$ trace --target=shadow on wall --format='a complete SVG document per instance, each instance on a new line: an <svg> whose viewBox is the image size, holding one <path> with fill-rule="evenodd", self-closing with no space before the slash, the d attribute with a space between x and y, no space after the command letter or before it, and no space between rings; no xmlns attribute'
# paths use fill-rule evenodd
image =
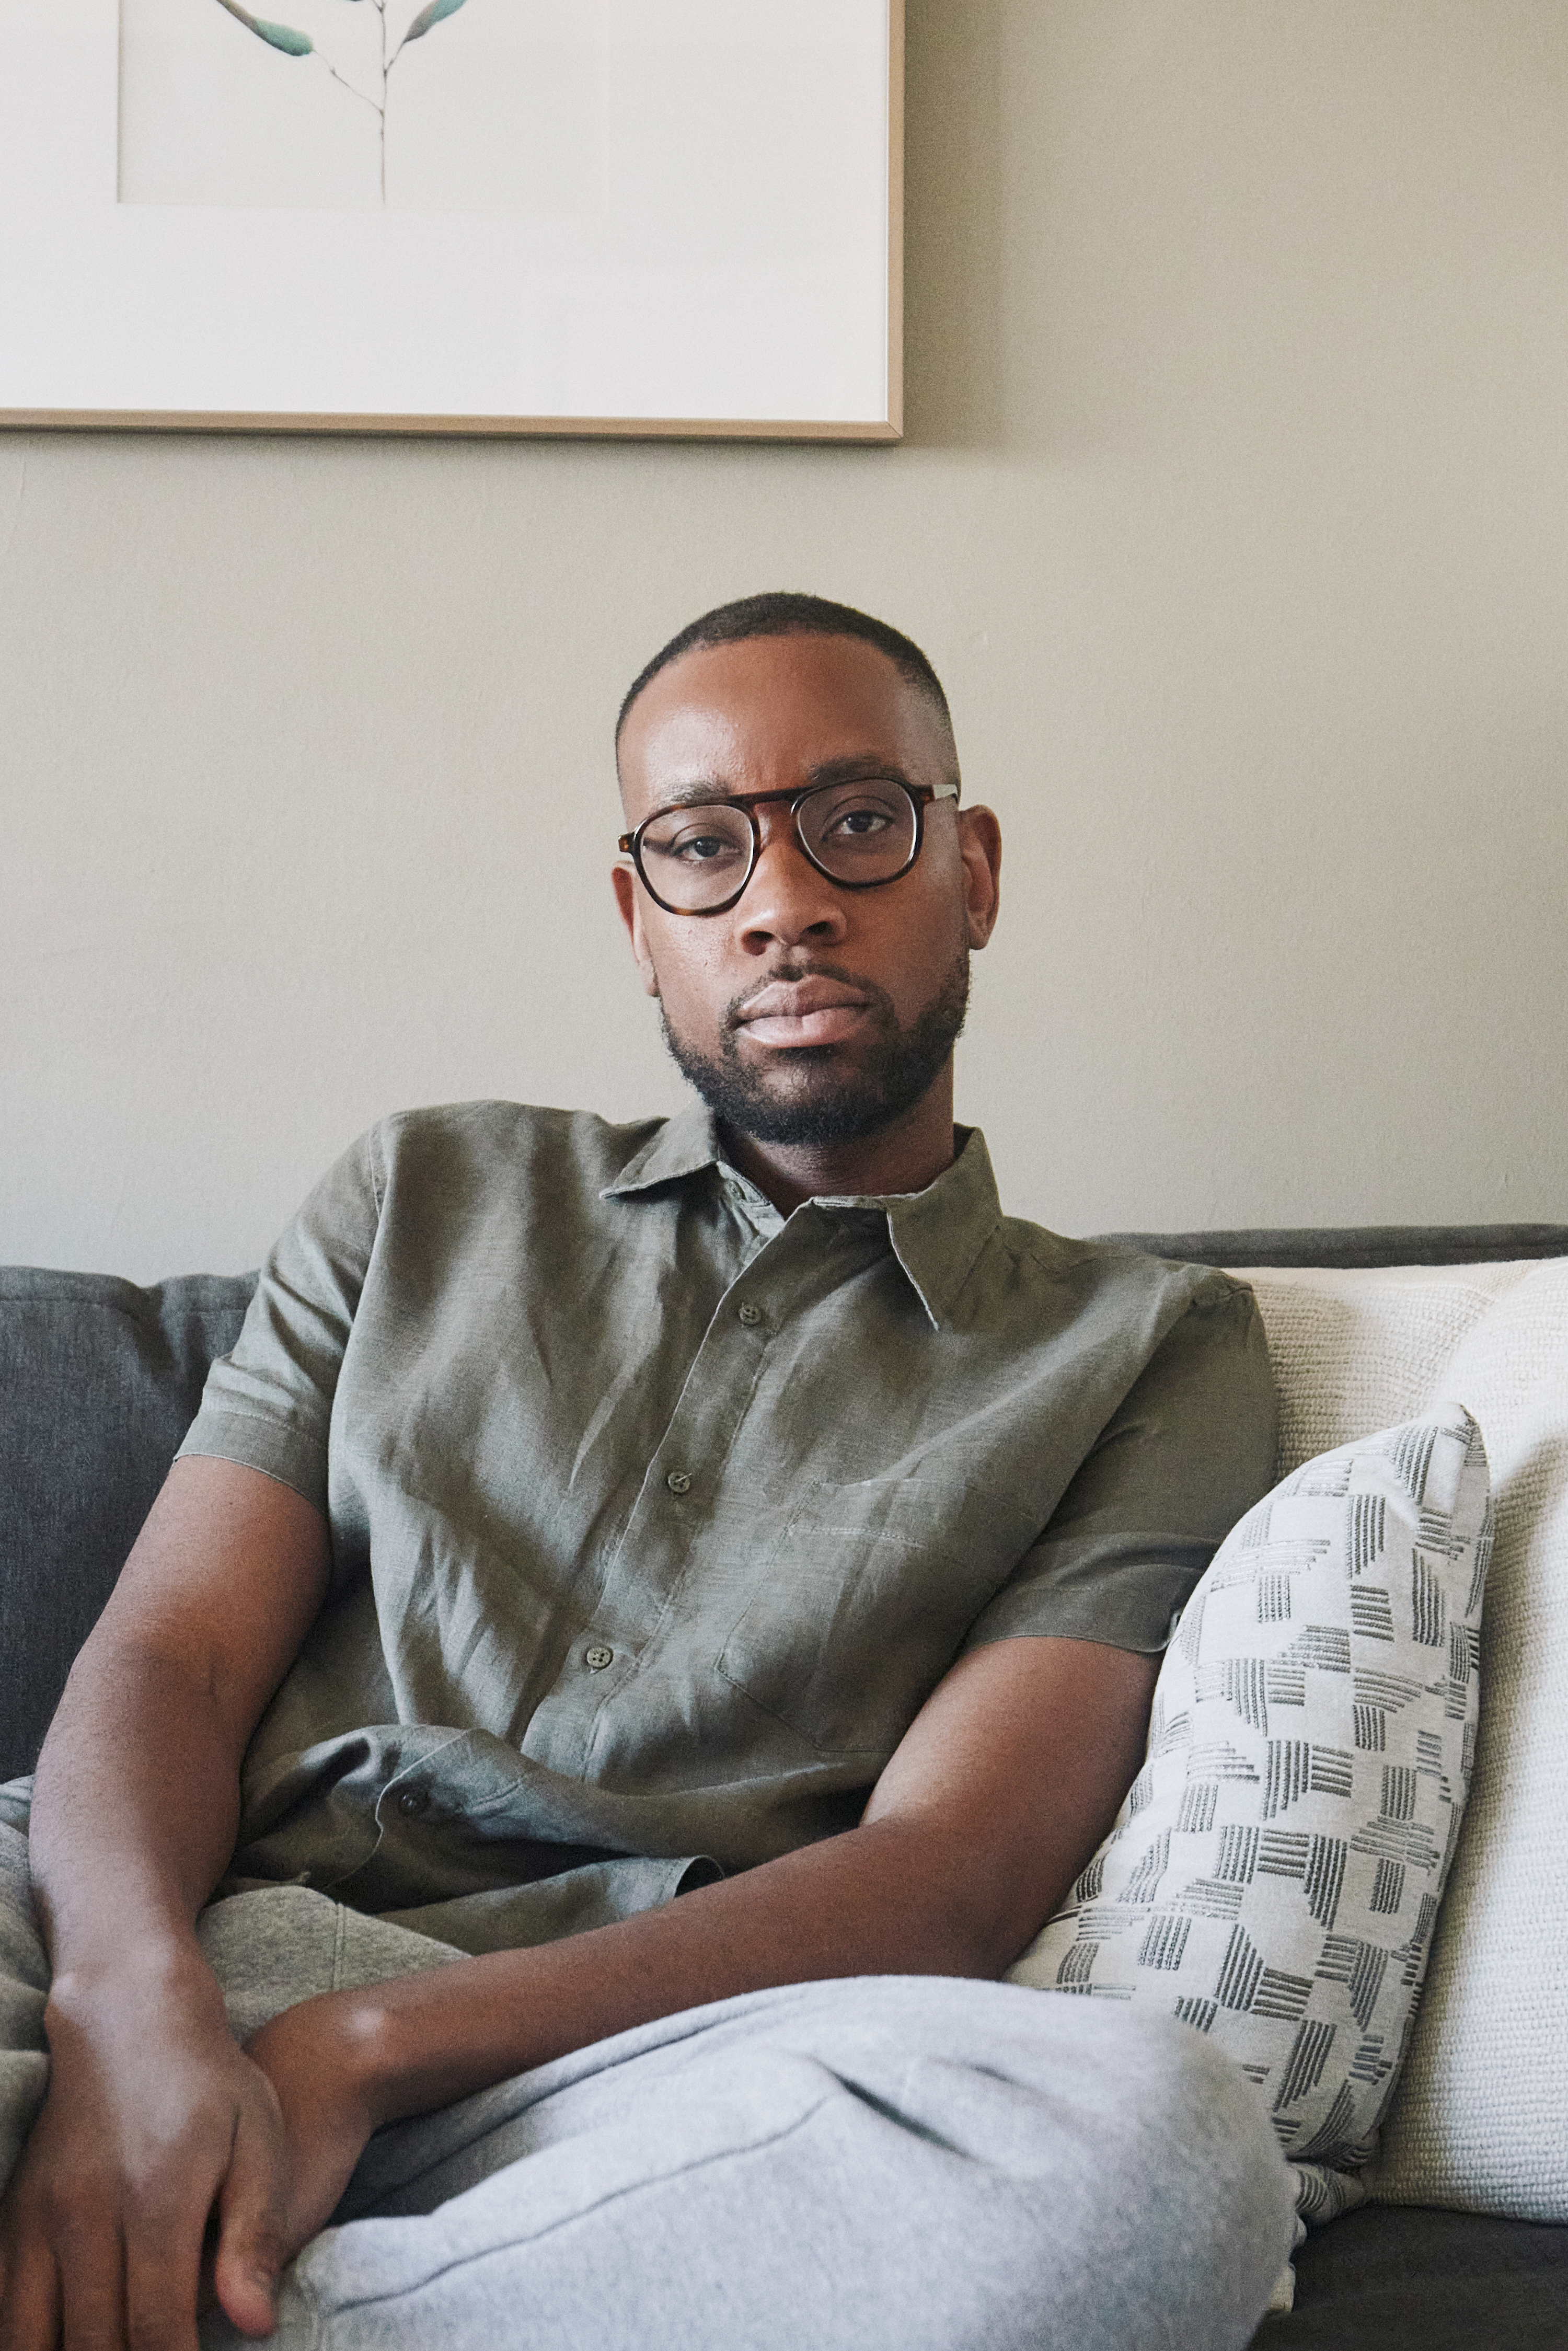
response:
<svg viewBox="0 0 1568 2351"><path fill-rule="evenodd" d="M913 446L996 447L1002 439L1001 298L1003 194L1001 101L1001 0L969 0L960 8L945 0L909 0L906 25L905 172L905 440Z"/></svg>

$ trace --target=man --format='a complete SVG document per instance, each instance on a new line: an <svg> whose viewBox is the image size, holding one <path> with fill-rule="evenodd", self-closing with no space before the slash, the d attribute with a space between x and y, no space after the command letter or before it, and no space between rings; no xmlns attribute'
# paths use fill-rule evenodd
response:
<svg viewBox="0 0 1568 2351"><path fill-rule="evenodd" d="M633 1128L490 1103L388 1121L340 1162L287 1232L60 1707L31 1799L31 1874L50 1955L47 2091L9 2189L1 2243L5 2351L193 2346L204 2241L217 2302L204 2339L267 2332L292 2345L787 2346L1243 2345L1290 2241L1285 2172L1246 2085L1194 2034L996 1983L1095 1850L1140 1761L1158 1651L1197 1573L1270 1474L1272 1393L1250 1297L1224 1277L1065 1242L1000 1217L980 1138L953 1128L952 1047L998 905L998 827L987 809L961 809L946 703L924 655L880 622L810 598L763 597L704 616L650 664L623 706L618 749L627 827L613 882L640 973L706 1109ZM25 2130L42 2079L26 2040L49 1977L15 1901L4 1928Z"/></svg>

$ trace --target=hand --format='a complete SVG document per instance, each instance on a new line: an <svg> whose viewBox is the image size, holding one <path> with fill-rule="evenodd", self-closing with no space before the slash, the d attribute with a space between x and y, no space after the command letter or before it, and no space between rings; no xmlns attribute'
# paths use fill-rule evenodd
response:
<svg viewBox="0 0 1568 2351"><path fill-rule="evenodd" d="M371 2038L354 1993L329 1993L312 1998L282 2011L246 2041L245 2055L263 2074L274 2095L284 2135L288 2186L281 2228L286 2259L291 2259L329 2220L347 2186L367 2140L382 2116L373 2110L368 2072L358 2059Z"/></svg>
<svg viewBox="0 0 1568 2351"><path fill-rule="evenodd" d="M273 2325L277 2274L288 2256L289 2148L277 2098L267 2075L235 2045L211 1977L187 1970L149 1990L143 1976L128 2000L123 1979L111 1994L78 1993L57 1980L47 2018L52 2061L48 2095L0 2209L0 2351L194 2351L204 2240L215 2224L215 2297L242 2333L262 2336Z"/></svg>

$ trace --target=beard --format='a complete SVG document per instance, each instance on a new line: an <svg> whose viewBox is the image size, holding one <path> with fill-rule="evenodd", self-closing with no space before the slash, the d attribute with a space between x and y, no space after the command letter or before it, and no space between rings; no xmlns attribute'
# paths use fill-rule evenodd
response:
<svg viewBox="0 0 1568 2351"><path fill-rule="evenodd" d="M915 1106L944 1068L965 1022L969 991L969 955L966 948L954 959L936 996L908 1027L901 1027L890 997L863 977L830 964L812 962L810 974L840 979L862 993L875 1015L875 1033L855 1066L841 1069L840 1045L804 1046L770 1055L771 1069L758 1070L742 1062L734 1017L726 1018L717 1055L705 1055L675 1036L661 1004L664 1041L677 1066L721 1124L761 1144L814 1147L854 1142L883 1130ZM796 1089L787 1097L775 1092L767 1080L780 1069L789 1071ZM781 967L768 977L791 981L808 976L802 967ZM732 1016L744 998L730 1007Z"/></svg>

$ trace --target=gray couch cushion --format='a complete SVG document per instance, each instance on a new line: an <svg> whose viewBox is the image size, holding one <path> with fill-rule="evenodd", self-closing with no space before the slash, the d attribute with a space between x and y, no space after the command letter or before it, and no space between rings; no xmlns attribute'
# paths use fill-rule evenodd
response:
<svg viewBox="0 0 1568 2351"><path fill-rule="evenodd" d="M1409 1264L1457 1265L1568 1256L1568 1225L1511 1224L1503 1225L1387 1227L1328 1228L1257 1228L1162 1234L1121 1232L1098 1236L1099 1239L1181 1261L1234 1267L1324 1267L1354 1270Z"/></svg>
<svg viewBox="0 0 1568 2351"><path fill-rule="evenodd" d="M1254 2340L1253 2351L1562 2351L1568 2339L1568 2228L1425 2208L1369 2207L1350 2214L1309 2239L1296 2254L1296 2304L1292 2314L1266 2319Z"/></svg>
<svg viewBox="0 0 1568 2351"><path fill-rule="evenodd" d="M27 1269L0 1269L0 1781L30 1770L75 1654L99 1614L196 1407L208 1362L234 1343L256 1277L192 1277L145 1289L112 1277Z"/></svg>

